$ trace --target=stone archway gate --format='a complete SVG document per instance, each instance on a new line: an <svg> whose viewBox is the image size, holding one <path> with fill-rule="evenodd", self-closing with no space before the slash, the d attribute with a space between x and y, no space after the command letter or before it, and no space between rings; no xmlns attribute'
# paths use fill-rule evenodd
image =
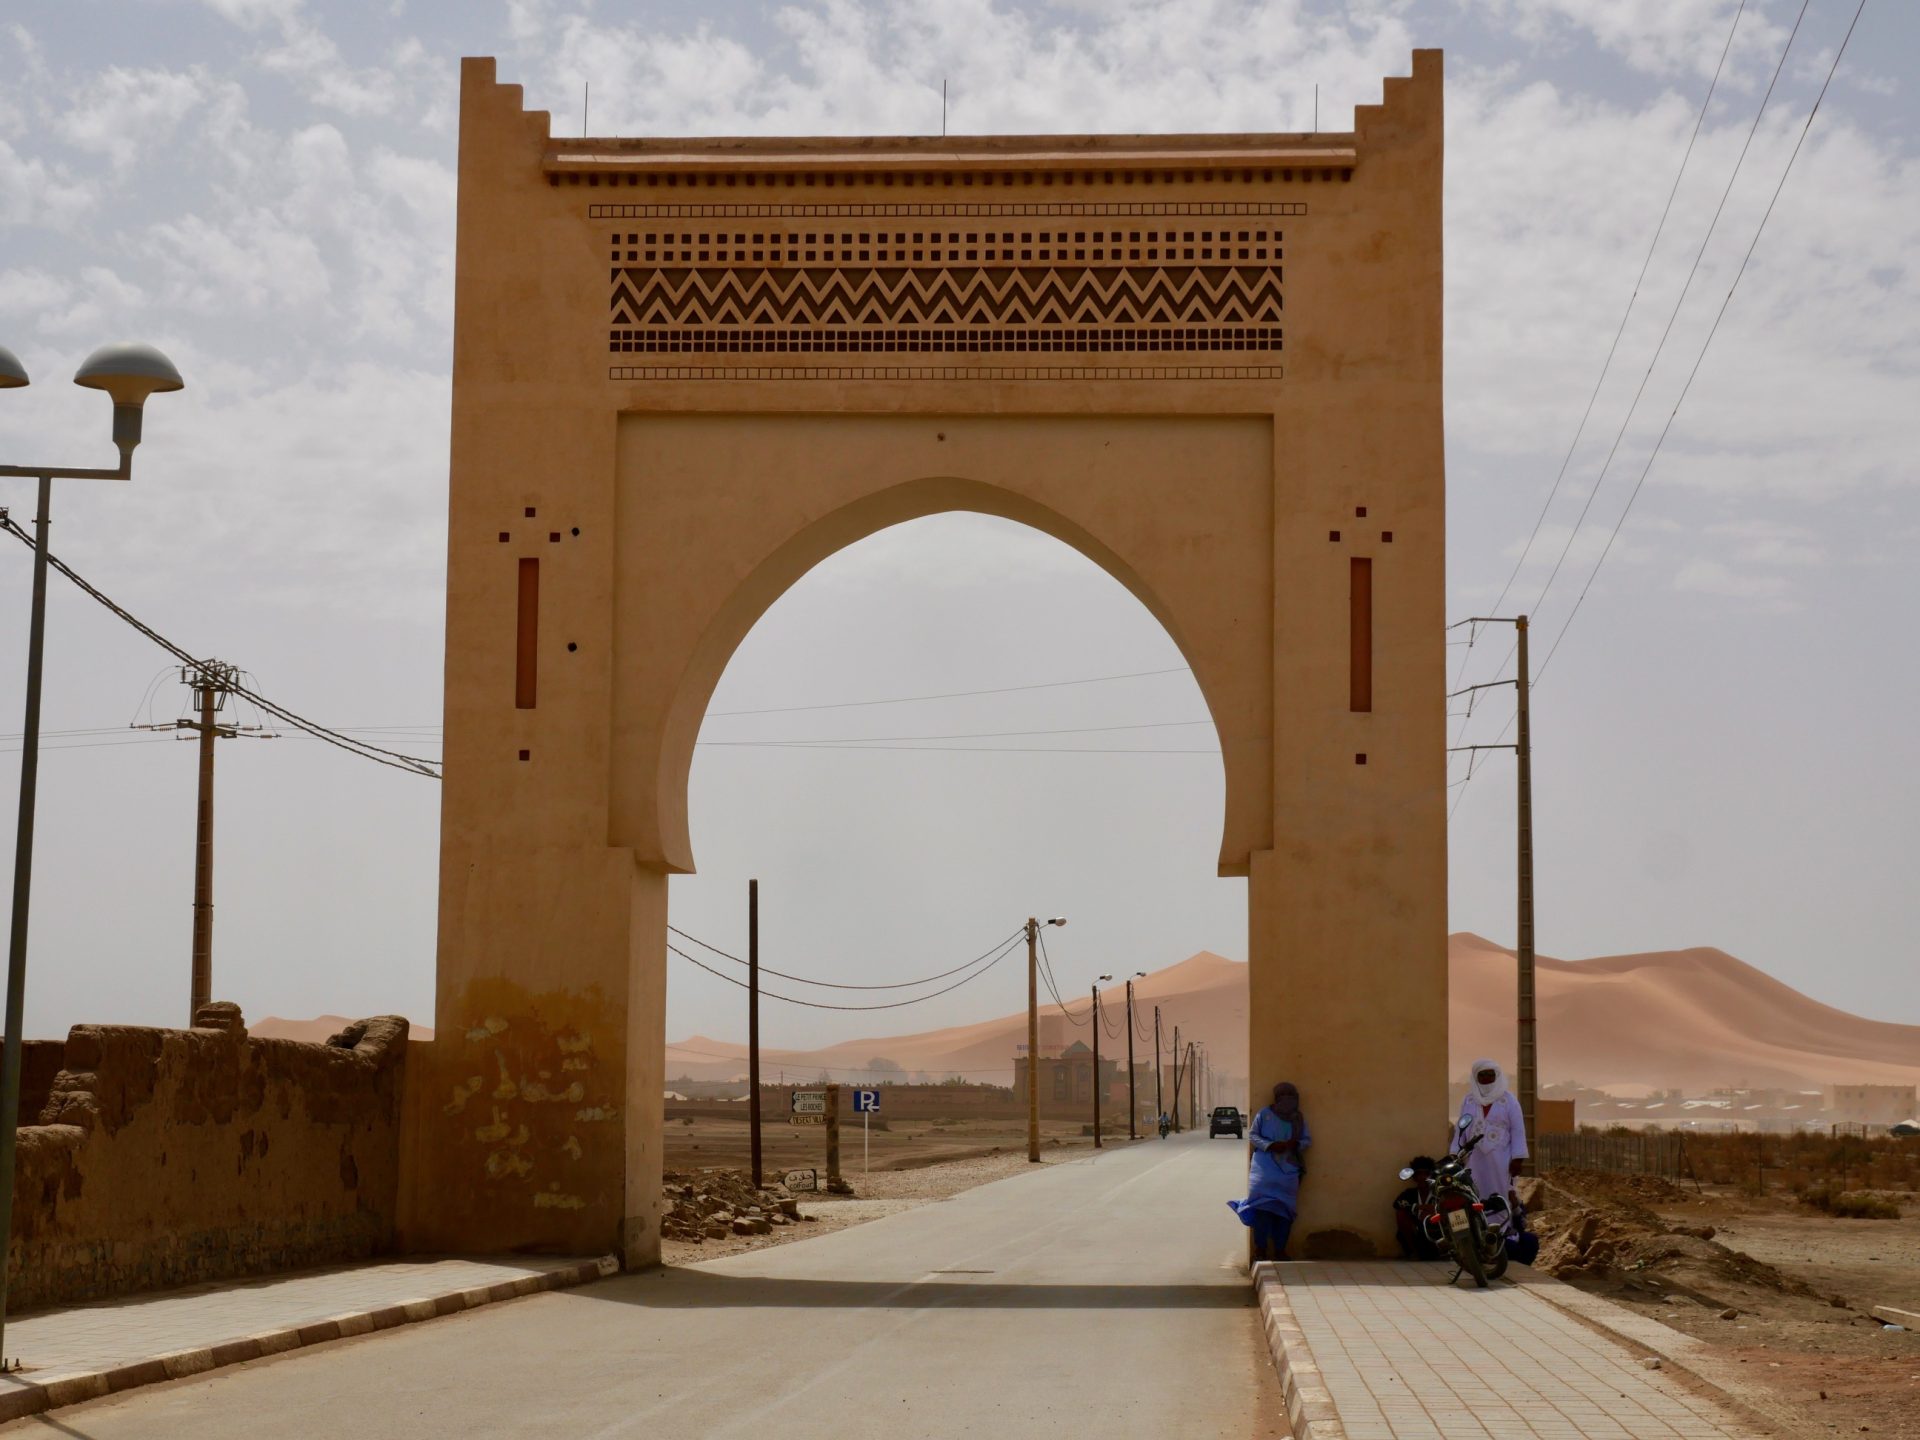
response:
<svg viewBox="0 0 1920 1440"><path fill-rule="evenodd" d="M1248 878L1252 1076L1299 1081L1318 1141L1299 1231L1308 1254L1386 1246L1393 1171L1433 1139L1446 1098L1440 53L1421 50L1347 134L748 140L559 140L485 58L462 72L436 1039L412 1065L401 1237L413 1249L618 1251L631 1266L658 1259L668 874L692 870L685 783L706 701L734 647L769 604L820 558L886 525L953 508L1002 514L1058 536L1110 570L1160 619L1191 664L1222 741L1227 788L1219 873Z"/></svg>

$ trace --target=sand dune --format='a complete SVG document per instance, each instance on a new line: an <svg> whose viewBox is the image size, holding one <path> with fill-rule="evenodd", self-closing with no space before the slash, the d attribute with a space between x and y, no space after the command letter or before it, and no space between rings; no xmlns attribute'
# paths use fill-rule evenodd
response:
<svg viewBox="0 0 1920 1440"><path fill-rule="evenodd" d="M253 1036L322 1043L352 1022L351 1018L335 1015L323 1015L309 1019L289 1019L270 1015L256 1022L248 1021L248 1033ZM434 1032L430 1026L409 1023L409 1038L416 1040L431 1040Z"/></svg>
<svg viewBox="0 0 1920 1440"><path fill-rule="evenodd" d="M1676 1088L1696 1093L1725 1085L1812 1088L1835 1082L1920 1083L1920 1026L1873 1021L1823 1005L1718 949L1692 949L1567 961L1543 957L1537 962L1542 1082L1573 1081L1605 1088ZM764 1052L765 1074L862 1080L876 1057L937 1078L958 1072L973 1080L1009 1084L1011 1057L1025 1040L1025 1014L1020 1012L965 1027L854 1040L817 1050ZM1172 1025L1211 1044L1217 1073L1246 1074L1246 966L1205 951L1136 982L1148 1031L1157 1001L1170 1043ZM1512 952L1471 933L1450 936L1449 1070L1460 1076L1483 1053L1512 1062L1515 966ZM697 1035L667 1049L668 1074L722 1080L744 1073L744 1046ZM1070 1026L1048 1002L1042 1047L1087 1035L1085 1024ZM1125 1038L1102 1040L1122 1054ZM1152 1046L1140 1043L1137 1056L1146 1061Z"/></svg>
<svg viewBox="0 0 1920 1440"><path fill-rule="evenodd" d="M1616 1090L1675 1088L1697 1093L1727 1085L1810 1089L1837 1082L1920 1084L1920 1026L1875 1021L1823 1005L1718 949L1695 948L1571 961L1540 957L1538 968L1542 1083L1570 1081ZM871 1036L812 1050L765 1050L762 1068L767 1079L815 1079L824 1072L843 1082L884 1077L871 1062L888 1060L910 1075L1010 1085L1013 1057L1027 1037L1023 1010L968 1025L924 1032ZM1247 1074L1246 965L1203 951L1136 982L1139 1061L1150 1060L1153 1005L1161 1006L1164 1042L1170 1050L1174 1030L1209 1043L1218 1075ZM1450 936L1449 1068L1457 1078L1483 1053L1512 1062L1515 965L1512 952L1470 932ZM667 1074L709 1081L744 1075L744 1044L697 1035L667 1046ZM1042 1050L1089 1038L1085 996L1073 996L1068 1015L1043 998ZM328 1014L307 1021L268 1017L249 1026L255 1035L322 1041L349 1021ZM1102 1053L1125 1055L1123 990L1112 989ZM413 1036L427 1040L432 1030L416 1025Z"/></svg>

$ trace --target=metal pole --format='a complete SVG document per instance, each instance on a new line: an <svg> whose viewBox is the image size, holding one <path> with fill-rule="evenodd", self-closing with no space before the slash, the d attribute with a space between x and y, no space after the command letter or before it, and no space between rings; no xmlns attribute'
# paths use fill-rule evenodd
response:
<svg viewBox="0 0 1920 1440"><path fill-rule="evenodd" d="M846 1188L841 1176L840 1162L839 1085L830 1083L826 1087L826 1112L828 1188L831 1193L842 1193Z"/></svg>
<svg viewBox="0 0 1920 1440"><path fill-rule="evenodd" d="M1166 1113L1162 1088L1162 1067L1161 1063L1162 1047L1160 1006L1154 1005L1155 1070L1156 1092L1156 1128L1160 1117Z"/></svg>
<svg viewBox="0 0 1920 1440"><path fill-rule="evenodd" d="M1093 1100L1093 1130L1094 1148L1103 1148L1101 1135L1100 1096L1101 1085L1099 1055L1100 1025L1097 983L1091 987L1092 998L1090 1014L1093 1042L1092 1050L1093 1056L1092 1082Z"/></svg>
<svg viewBox="0 0 1920 1440"><path fill-rule="evenodd" d="M1128 1129L1130 1141L1137 1139L1137 1105L1135 1087L1133 984L1130 978L1126 983L1127 1057L1128 1079Z"/></svg>
<svg viewBox="0 0 1920 1440"><path fill-rule="evenodd" d="M1040 1162L1038 1089L1037 960L1037 919L1030 916L1026 923L1029 1004L1027 1057L1028 1119L1028 1159L1031 1164Z"/></svg>
<svg viewBox="0 0 1920 1440"><path fill-rule="evenodd" d="M1529 626L1526 615L1517 617L1517 742L1518 842L1517 865L1518 1073L1519 1097L1527 1139L1531 1146L1536 1135L1536 1108L1538 1077L1536 1040L1534 875L1530 717Z"/></svg>
<svg viewBox="0 0 1920 1440"><path fill-rule="evenodd" d="M1170 1116L1173 1130L1178 1133L1181 1128L1178 1123L1178 1116L1180 1104L1182 1060L1179 1026L1176 1022L1174 1027L1172 1053L1173 1083L1173 1092Z"/></svg>
<svg viewBox="0 0 1920 1440"><path fill-rule="evenodd" d="M196 837L191 969L188 1027L194 1026L201 1008L211 1002L211 978L213 883L214 768L216 739L215 718L217 694L214 673L204 668L195 671L193 683L199 716L198 794Z"/></svg>
<svg viewBox="0 0 1920 1440"><path fill-rule="evenodd" d="M760 1084L758 900L758 879L749 880L749 1085L751 1183L757 1188L763 1184L762 1119Z"/></svg>
<svg viewBox="0 0 1920 1440"><path fill-rule="evenodd" d="M4 1046L0 1048L0 1368L4 1368L4 1335L11 1228L15 1183L15 1156L20 1095L23 1014L42 684L51 476L39 476L19 794L19 801L4 1026Z"/></svg>
<svg viewBox="0 0 1920 1440"><path fill-rule="evenodd" d="M1198 1076L1195 1051L1196 1042L1189 1042L1189 1089L1188 1093L1189 1103L1190 1128L1197 1128L1198 1110Z"/></svg>

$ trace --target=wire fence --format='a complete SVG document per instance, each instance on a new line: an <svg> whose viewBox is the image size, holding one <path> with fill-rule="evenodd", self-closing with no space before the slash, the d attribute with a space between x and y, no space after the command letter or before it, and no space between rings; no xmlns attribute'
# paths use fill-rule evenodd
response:
<svg viewBox="0 0 1920 1440"><path fill-rule="evenodd" d="M1675 1182L1694 1175L1684 1135L1658 1130L1624 1134L1561 1133L1536 1136L1536 1163L1545 1168L1567 1168L1612 1173L1651 1175Z"/></svg>

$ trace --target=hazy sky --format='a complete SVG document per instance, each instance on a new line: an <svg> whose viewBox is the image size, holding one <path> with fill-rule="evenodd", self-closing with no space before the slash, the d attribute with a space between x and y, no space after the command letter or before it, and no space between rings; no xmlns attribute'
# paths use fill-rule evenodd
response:
<svg viewBox="0 0 1920 1440"><path fill-rule="evenodd" d="M589 80L596 134L936 132L945 76L952 132L1286 130L1343 128L1417 45L1448 49L1447 381L1452 614L1491 606L1521 554L1607 355L1734 16L1733 0L1445 0L1337 5L1288 0L740 4L15 0L0 11L0 333L39 382L0 397L0 461L106 464L107 405L64 381L93 344L128 335L164 345L191 388L153 403L132 486L66 481L56 495L55 550L187 648L238 663L293 708L438 751L457 57L488 53L571 133ZM1674 430L1536 700L1540 946L1560 956L1716 944L1836 1006L1920 1023L1913 860L1920 829L1920 647L1915 644L1920 368L1919 7L1872 0ZM697 877L674 882L675 922L729 949L743 942L745 877L761 877L768 963L856 982L906 978L958 964L1037 912L1071 917L1051 943L1063 985L1168 963L1202 947L1245 958L1243 885L1215 879L1221 768L1214 748L1195 686L1183 673L948 701L709 719L706 740L1080 734L927 740L921 745L1074 749L1070 755L704 747L693 769ZM176 715L183 696L161 653L55 579L45 720L43 759L29 1034L84 1020L179 1023L187 992L194 748L115 726ZM998 521L960 515L876 535L808 575L748 637L715 696L716 713L1021 685L1178 668L1173 644L1121 588L1064 546ZM438 787L290 737L221 746L216 989L252 1014L431 1012ZM1585 435L1505 608L1532 607L1568 539L1568 561L1537 615L1546 651L1627 501L1804 122L1857 0L1812 0L1687 300L1605 479L1596 486L1801 6L1749 0L1683 184ZM1456 794L1451 925L1512 941L1512 761L1499 756ZM1025 988L1013 963L944 1000L868 1018L773 1007L770 1044L942 1025L1018 1008ZM27 597L26 550L4 540L0 541L0 810L11 820ZM739 991L674 962L670 1033L739 1034ZM1492 679L1506 646L1495 636L1468 655L1467 681ZM1512 704L1497 699L1466 736L1495 740ZM29 516L30 485L0 480L0 503Z"/></svg>

